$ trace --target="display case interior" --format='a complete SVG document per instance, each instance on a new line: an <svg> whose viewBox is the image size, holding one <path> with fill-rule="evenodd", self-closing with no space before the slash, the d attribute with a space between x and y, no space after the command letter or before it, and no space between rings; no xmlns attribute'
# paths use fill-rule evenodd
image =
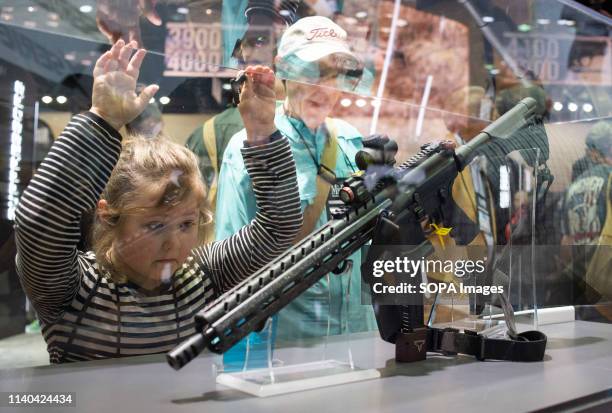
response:
<svg viewBox="0 0 612 413"><path fill-rule="evenodd" d="M431 249L428 256L410 256L424 266L414 276L426 286L419 294L418 326L468 330L477 335L502 338L577 319L610 323L612 295L612 56L611 19L607 11L568 0L364 1L270 2L264 12L251 1L111 0L0 1L0 281L0 369L49 364L50 335L55 334L52 319L39 321L37 310L47 311L40 297L57 293L57 284L26 294L16 264L17 245L14 227L20 199L50 150L74 115L91 109L95 64L117 40L132 41L148 51L140 69L136 94L152 83L160 87L141 113L118 131L125 137L172 141L194 153L206 192L204 204L215 218L199 229L199 245L228 238L257 217L260 210L241 152L247 134L235 93L241 90L236 81L247 67L266 66L276 71L273 89L276 100L274 125L291 145L305 225L294 245L340 216L335 209L348 205L342 194L350 178L363 173L366 189L376 196L376 185L392 177L405 194L437 172L412 165L408 169L425 173L402 180L390 173L432 144L449 141L455 149L439 149L422 157L459 152L524 100L534 101L528 120L513 122L513 130L497 129L446 187L431 185L420 194L448 192L448 208L419 216L419 228ZM352 341L369 333L377 336L382 324L373 301L372 251L378 251L377 260L394 262L418 245L406 230L398 239L367 237L331 273L318 277L308 290L273 313L269 320L215 360L216 370L226 378L266 371L251 381L274 380L274 367L289 369L288 378L311 379L317 374L291 366L324 362L323 370L346 375L345 366L363 379L373 378L374 356L354 353ZM172 294L151 294L126 281L124 294L136 297L137 306L117 291L115 309L100 303L92 314L68 321L82 330L81 346L92 349L79 360L167 353L195 332L193 318L205 305L187 301L180 307ZM80 232L58 240L70 243L81 257L100 246L98 203L80 211ZM398 143L391 159L361 164L355 158L373 136L386 136ZM53 274L56 268L44 260L51 248L39 239L37 264ZM68 210L79 187L65 188L55 207ZM123 348L105 327L119 323L128 338ZM153 339L160 325L176 322L176 332ZM87 299L75 294L61 303L82 308ZM291 31L292 25L304 18L315 19L301 31ZM260 259L253 249L243 251L245 263ZM160 313L154 323L145 320L154 306ZM384 268L384 274L400 277L402 270ZM93 158L89 148L83 145L79 156ZM58 334L63 344L74 331ZM452 263L449 268L435 266L435 261ZM262 104L251 112L262 114L267 108Z"/></svg>

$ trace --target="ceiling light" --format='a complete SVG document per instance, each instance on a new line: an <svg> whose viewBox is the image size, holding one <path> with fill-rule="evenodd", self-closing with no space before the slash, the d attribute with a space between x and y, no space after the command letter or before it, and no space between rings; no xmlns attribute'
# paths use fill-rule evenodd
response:
<svg viewBox="0 0 612 413"><path fill-rule="evenodd" d="M347 107L351 106L352 102L351 99L346 98L342 98L340 102L341 106L346 107Z"/></svg>
<svg viewBox="0 0 612 413"><path fill-rule="evenodd" d="M65 96L61 95L59 96L57 96L56 99L57 103L62 104L66 103L67 102L67 98Z"/></svg>
<svg viewBox="0 0 612 413"><path fill-rule="evenodd" d="M356 106L362 108L366 106L367 104L366 100L364 99L357 99L355 102Z"/></svg>
<svg viewBox="0 0 612 413"><path fill-rule="evenodd" d="M231 90L231 85L228 83L224 83L226 84L223 84L222 88L225 90Z"/></svg>
<svg viewBox="0 0 612 413"><path fill-rule="evenodd" d="M593 105L589 103L584 103L582 107L582 109L585 113L589 113L593 111Z"/></svg>
<svg viewBox="0 0 612 413"><path fill-rule="evenodd" d="M80 5L79 11L83 13L91 13L93 11L93 7L90 5L82 5L81 7Z"/></svg>
<svg viewBox="0 0 612 413"><path fill-rule="evenodd" d="M149 102L150 104L154 104L156 100L155 99L153 96L152 98L150 98Z"/></svg>
<svg viewBox="0 0 612 413"><path fill-rule="evenodd" d="M568 109L570 112L574 112L577 111L578 107L578 105L576 103L572 102L568 104Z"/></svg>
<svg viewBox="0 0 612 413"><path fill-rule="evenodd" d="M521 24L516 28L521 32L527 32L531 30L531 26L529 24L523 23L525 24Z"/></svg>
<svg viewBox="0 0 612 413"><path fill-rule="evenodd" d="M212 10L210 9L206 9L206 13L207 15L211 15L212 14Z"/></svg>
<svg viewBox="0 0 612 413"><path fill-rule="evenodd" d="M553 109L556 111L561 111L563 108L563 104L561 102L557 101L553 103Z"/></svg>
<svg viewBox="0 0 612 413"><path fill-rule="evenodd" d="M169 103L170 102L170 98L166 96L162 96L164 97L160 97L159 102L163 105L165 105Z"/></svg>
<svg viewBox="0 0 612 413"><path fill-rule="evenodd" d="M491 23L495 21L495 19L491 16L483 16L482 19L483 22L486 23Z"/></svg>
<svg viewBox="0 0 612 413"><path fill-rule="evenodd" d="M541 25L546 25L550 24L550 19L546 19L542 18L541 19L537 19L537 23Z"/></svg>
<svg viewBox="0 0 612 413"><path fill-rule="evenodd" d="M177 9L177 13L185 15L189 14L189 9L186 7L178 7Z"/></svg>
<svg viewBox="0 0 612 413"><path fill-rule="evenodd" d="M32 6L30 6L27 8L28 12L35 12L37 10L36 7Z"/></svg>
<svg viewBox="0 0 612 413"><path fill-rule="evenodd" d="M360 19L363 19L367 17L368 13L364 11L360 11L355 14L355 18L356 17Z"/></svg>
<svg viewBox="0 0 612 413"><path fill-rule="evenodd" d="M41 101L46 104L50 104L53 100L51 96L46 96L48 95L41 97Z"/></svg>

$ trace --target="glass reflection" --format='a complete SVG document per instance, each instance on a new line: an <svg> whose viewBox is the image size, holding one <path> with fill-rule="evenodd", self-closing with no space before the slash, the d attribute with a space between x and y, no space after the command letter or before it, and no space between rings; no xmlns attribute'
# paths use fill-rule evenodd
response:
<svg viewBox="0 0 612 413"><path fill-rule="evenodd" d="M448 138L461 146L527 95L534 98L543 126L524 136L522 148L503 148L514 164L507 169L497 153L483 151L482 159L471 165L461 184L475 188L474 198L464 200L479 213L477 221L485 245L504 245L517 238L534 209L541 212L535 230L538 245L553 246L549 262L536 269L540 282L539 305L589 305L610 301L610 284L598 275L610 270L609 155L612 80L610 18L591 9L573 7L562 1L418 1L407 3L386 1L286 2L264 13L250 1L104 0L0 1L0 69L2 93L0 127L8 138L0 149L2 181L1 224L2 336L20 334L34 317L17 278L14 262L13 218L19 198L50 146L73 114L86 110L91 102L92 71L96 61L116 39L133 40L149 50L140 76L143 84L158 83L161 88L141 116L126 126L126 132L152 138L164 134L196 154L201 177L207 189L206 202L216 214L215 225L206 226L205 241L228 237L255 215L255 200L242 174L228 184L222 165L241 159L239 139L244 139L244 122L237 107L231 106L232 94L229 80L250 64L273 67L276 73L277 127L294 141L293 155L306 172L298 183L304 208L316 199L318 176L327 177L331 187L355 171L354 155L369 134L386 134L398 141L397 163L406 160L426 142ZM346 32L350 59L293 60L284 55L282 37L297 20L312 15L329 18ZM318 329L327 333L327 313L341 312L347 286L335 277L321 281L319 306L296 303L274 326L279 338L298 337ZM358 303L346 319L338 314L336 327L357 330L374 328ZM326 165L326 140L333 130L341 141L334 166ZM91 212L83 214L80 250L87 251L91 246ZM550 183L545 198L539 195L535 181ZM322 211L302 236L327 219ZM314 37L325 34L317 26L308 30ZM300 323L299 334L282 325ZM352 266L353 276L359 278L359 265ZM336 301L327 299L329 291L336 291ZM229 213L240 204L241 212Z"/></svg>

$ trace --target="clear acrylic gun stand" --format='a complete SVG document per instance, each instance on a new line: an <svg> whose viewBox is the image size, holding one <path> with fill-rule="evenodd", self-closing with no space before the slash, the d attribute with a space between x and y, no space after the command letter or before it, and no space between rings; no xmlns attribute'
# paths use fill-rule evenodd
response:
<svg viewBox="0 0 612 413"><path fill-rule="evenodd" d="M490 338L502 338L507 335L511 336L524 331L538 329L537 281L537 271L535 266L536 254L535 223L537 203L535 193L538 186L536 170L540 154L539 149L523 150L526 155L522 157L517 150L505 157L500 167L500 204L496 208L507 209L509 216L514 218L507 246L495 246L496 264L493 269L492 277L488 280L488 284L504 287L504 294L498 294L477 312L474 311L474 303L482 302L482 298L476 295L438 294L434 297L428 325L439 327L450 327L462 330L470 330ZM450 305L450 317L440 322L435 319L441 305ZM478 277L468 276L463 279L464 284L477 285L482 282ZM486 252L484 247L477 255L490 255L491 249ZM469 166L478 165L478 158ZM473 186L478 189L478 181ZM471 171L478 170L478 166ZM480 168L484 169L482 162Z"/></svg>
<svg viewBox="0 0 612 413"><path fill-rule="evenodd" d="M319 339L316 345L303 348L287 348L278 351L274 349L274 337L273 324L269 318L263 332L267 337L266 343L267 361L267 368L249 368L248 355L251 350L247 344L247 360L242 370L237 372L227 372L219 371L216 380L219 384L260 397L265 397L359 381L380 378L380 372L375 369L362 369L355 365L351 344L351 335L349 327L349 317L342 317L342 335L330 336L331 315L326 310L327 334ZM349 314L351 280L350 271L345 275L331 275L335 277L347 277L345 289L346 293L342 303L342 314ZM326 300L320 306L329 308L332 304L332 297L328 294ZM282 360L275 358L275 351ZM329 273L327 279L327 286L330 281Z"/></svg>
<svg viewBox="0 0 612 413"><path fill-rule="evenodd" d="M505 313L505 319L509 332L519 333L526 330L537 330L539 325L537 288L539 275L536 266L536 257L538 248L536 244L536 217L540 215L537 202L539 185L537 172L541 153L540 149L535 148L522 150L523 154L517 151L510 153L506 158L506 170L508 174L508 183L510 198L508 204L510 215L514 220L510 228L510 236L508 243L510 250L507 270L508 278L508 286L507 295L510 306L517 313L513 313L511 319Z"/></svg>

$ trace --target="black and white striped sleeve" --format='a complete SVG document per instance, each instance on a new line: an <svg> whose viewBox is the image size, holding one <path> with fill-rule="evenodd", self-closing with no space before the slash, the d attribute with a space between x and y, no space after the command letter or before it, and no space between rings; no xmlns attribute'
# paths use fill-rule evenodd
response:
<svg viewBox="0 0 612 413"><path fill-rule="evenodd" d="M80 238L80 219L83 212L95 206L119 157L121 150L121 135L99 117L89 112L74 116L52 147L21 197L16 213L15 228L17 251L16 265L19 276L26 293L43 321L51 322L61 316L65 307L69 305L80 284L77 256L77 244Z"/></svg>
<svg viewBox="0 0 612 413"><path fill-rule="evenodd" d="M251 179L257 206L257 211L254 220L229 238L199 248L195 251L206 271L212 278L219 292L226 291L268 263L291 246L302 225L302 218L295 165L288 140L284 137L267 144L253 147L246 147L241 149L245 165Z"/></svg>

